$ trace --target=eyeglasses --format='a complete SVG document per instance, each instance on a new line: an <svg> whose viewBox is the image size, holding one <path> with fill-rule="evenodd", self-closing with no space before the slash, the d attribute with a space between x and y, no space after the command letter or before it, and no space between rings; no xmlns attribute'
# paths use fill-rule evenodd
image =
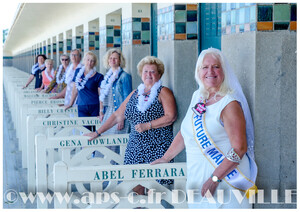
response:
<svg viewBox="0 0 300 212"><path fill-rule="evenodd" d="M70 59L63 59L65 58L61 59L63 61L68 61Z"/></svg>

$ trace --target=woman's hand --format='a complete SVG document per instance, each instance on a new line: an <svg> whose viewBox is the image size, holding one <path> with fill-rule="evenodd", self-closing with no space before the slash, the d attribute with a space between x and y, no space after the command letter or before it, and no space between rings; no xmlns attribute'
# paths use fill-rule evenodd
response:
<svg viewBox="0 0 300 212"><path fill-rule="evenodd" d="M168 163L169 161L163 157L161 158L160 158L156 160L149 164L152 165L163 163Z"/></svg>
<svg viewBox="0 0 300 212"><path fill-rule="evenodd" d="M201 195L204 196L205 196L206 192L209 190L211 195L213 196L217 187L219 184L219 182L213 182L211 178L209 178L203 185L201 191Z"/></svg>
<svg viewBox="0 0 300 212"><path fill-rule="evenodd" d="M148 123L140 123L142 124L138 124L135 126L135 130L140 133L141 133L150 129L150 124Z"/></svg>
<svg viewBox="0 0 300 212"><path fill-rule="evenodd" d="M72 105L68 105L64 107L64 109L65 111L70 108L72 107Z"/></svg>
<svg viewBox="0 0 300 212"><path fill-rule="evenodd" d="M98 137L98 133L96 132L91 132L89 133L83 134L83 136L87 136L91 138L87 140L90 141Z"/></svg>
<svg viewBox="0 0 300 212"><path fill-rule="evenodd" d="M36 88L35 90L40 92L42 89L43 88Z"/></svg>
<svg viewBox="0 0 300 212"><path fill-rule="evenodd" d="M124 121L122 121L118 123L117 126L117 130L122 130L124 127Z"/></svg>
<svg viewBox="0 0 300 212"><path fill-rule="evenodd" d="M58 99L58 97L56 96L51 96L53 97L49 97L49 99Z"/></svg>

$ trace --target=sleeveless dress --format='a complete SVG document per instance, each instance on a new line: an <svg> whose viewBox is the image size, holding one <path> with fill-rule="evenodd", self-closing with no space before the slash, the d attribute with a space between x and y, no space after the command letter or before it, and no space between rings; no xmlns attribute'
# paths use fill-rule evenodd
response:
<svg viewBox="0 0 300 212"><path fill-rule="evenodd" d="M147 164L152 162L157 159L162 157L169 147L173 139L173 125L171 125L155 129L151 129L147 131L140 133L135 130L135 125L142 123L146 123L164 116L164 110L162 105L159 101L158 97L161 90L162 86L158 90L157 95L155 99L149 108L143 113L137 109L138 99L138 91L136 90L131 97L128 102L126 106L125 115L126 119L129 121L131 128L129 139L125 152L124 164Z"/></svg>
<svg viewBox="0 0 300 212"><path fill-rule="evenodd" d="M252 208L246 196L240 204L232 191L234 188L228 185L224 180L220 182L213 196L216 203L209 203L207 199L201 196L201 189L203 185L211 175L215 169L205 157L202 153L195 140L192 123L193 113L191 109L199 100L199 90L194 92L189 108L181 125L181 131L184 141L186 149L187 165L187 178L186 191L194 190L194 203L188 203L189 208ZM222 123L220 117L222 110L231 102L236 100L229 94L228 94L215 103L206 107L206 115L205 124L209 135L222 152L225 154L231 149L231 145L228 136ZM238 167L245 176L250 176L250 168L248 156L245 153ZM223 204L218 201L217 190L223 190L224 192ZM240 195L245 195L242 191ZM189 197L188 191L188 198L190 199L193 197Z"/></svg>

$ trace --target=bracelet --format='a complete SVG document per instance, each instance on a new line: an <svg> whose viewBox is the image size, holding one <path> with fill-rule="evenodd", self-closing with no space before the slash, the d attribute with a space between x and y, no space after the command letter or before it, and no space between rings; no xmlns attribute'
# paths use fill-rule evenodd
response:
<svg viewBox="0 0 300 212"><path fill-rule="evenodd" d="M97 130L95 132L97 133L97 137L101 136L101 134L99 134Z"/></svg>
<svg viewBox="0 0 300 212"><path fill-rule="evenodd" d="M222 179L220 179L216 176L212 174L211 177L212 181L215 182L220 182L218 183L222 182Z"/></svg>
<svg viewBox="0 0 300 212"><path fill-rule="evenodd" d="M152 129L152 125L150 120L149 123L150 128L148 129Z"/></svg>
<svg viewBox="0 0 300 212"><path fill-rule="evenodd" d="M234 148L231 148L226 155L226 158L231 161L236 163L240 163L241 159L238 154L234 151Z"/></svg>

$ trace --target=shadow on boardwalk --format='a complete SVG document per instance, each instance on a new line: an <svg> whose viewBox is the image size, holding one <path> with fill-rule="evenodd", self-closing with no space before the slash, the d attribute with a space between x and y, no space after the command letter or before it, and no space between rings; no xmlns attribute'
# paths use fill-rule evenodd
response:
<svg viewBox="0 0 300 212"><path fill-rule="evenodd" d="M25 204L19 194L19 192L24 192L27 196L27 170L22 168L21 153L18 149L18 141L11 117L11 115L6 97L5 91L3 91L3 209L15 209L32 208L36 208L36 200L32 203L28 200Z"/></svg>

